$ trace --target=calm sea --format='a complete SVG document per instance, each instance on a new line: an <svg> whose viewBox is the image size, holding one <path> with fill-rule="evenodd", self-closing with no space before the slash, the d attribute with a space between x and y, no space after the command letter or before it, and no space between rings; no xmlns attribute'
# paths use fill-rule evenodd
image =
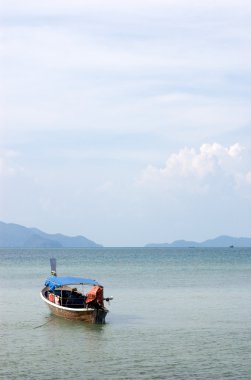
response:
<svg viewBox="0 0 251 380"><path fill-rule="evenodd" d="M0 250L0 378L4 380L93 379L251 379L251 249L197 249L103 248L98 249L36 250ZM106 296L114 295L114 299L109 306L110 312L107 317L107 325L89 325L52 317L38 294L50 270L49 258L53 256L57 258L58 275L74 275L94 278L104 285Z"/></svg>

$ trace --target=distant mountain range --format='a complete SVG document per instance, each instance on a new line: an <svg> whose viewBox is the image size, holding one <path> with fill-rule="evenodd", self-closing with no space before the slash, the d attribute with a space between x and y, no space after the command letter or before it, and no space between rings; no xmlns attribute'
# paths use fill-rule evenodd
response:
<svg viewBox="0 0 251 380"><path fill-rule="evenodd" d="M29 228L16 224L0 222L0 247L3 248L70 248L93 247L100 247L102 246L82 236L71 237L60 234L49 234L35 228Z"/></svg>
<svg viewBox="0 0 251 380"><path fill-rule="evenodd" d="M90 240L83 236L76 236L72 237L61 234L48 234L36 228L28 228L17 224L0 222L0 248L75 248L102 247L102 246ZM181 240L177 240L171 243L150 243L145 245L145 247L185 247L183 248L193 247L251 247L251 238L241 237L238 238L224 235L218 237L200 242Z"/></svg>
<svg viewBox="0 0 251 380"><path fill-rule="evenodd" d="M231 246L238 247L251 247L251 238L239 237L239 238L228 236L223 235L213 239L205 240L207 241L200 242L181 240L177 240L171 243L150 243L145 246L148 247L185 247L183 248L192 247L233 247Z"/></svg>

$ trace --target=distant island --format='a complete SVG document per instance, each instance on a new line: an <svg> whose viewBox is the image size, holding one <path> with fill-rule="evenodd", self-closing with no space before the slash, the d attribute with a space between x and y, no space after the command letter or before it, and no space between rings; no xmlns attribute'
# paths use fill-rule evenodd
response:
<svg viewBox="0 0 251 380"><path fill-rule="evenodd" d="M209 239L202 242L189 241L183 240L177 240L171 243L150 243L145 246L146 247L182 247L186 248L193 247L231 247L229 248L238 247L251 247L251 238L242 237L236 238L238 237L234 237L222 235L213 239Z"/></svg>
<svg viewBox="0 0 251 380"><path fill-rule="evenodd" d="M67 236L59 233L53 234L46 233L36 228L28 228L24 226L12 223L5 223L0 221L0 248L88 248L103 247L103 246L80 235L78 236ZM183 240L177 240L170 243L149 243L144 246L147 247L158 248L165 247L181 248L202 247L227 247L231 248L238 247L251 247L251 238L243 237L234 237L222 235L213 239L209 239L202 242L189 241Z"/></svg>
<svg viewBox="0 0 251 380"><path fill-rule="evenodd" d="M88 239L83 236L76 236L72 237L59 234L49 234L35 228L28 228L17 224L0 222L0 248L79 248L100 247L102 246Z"/></svg>

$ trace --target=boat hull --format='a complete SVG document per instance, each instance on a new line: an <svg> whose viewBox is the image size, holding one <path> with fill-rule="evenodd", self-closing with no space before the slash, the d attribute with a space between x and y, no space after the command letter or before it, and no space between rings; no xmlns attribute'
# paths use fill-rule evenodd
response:
<svg viewBox="0 0 251 380"><path fill-rule="evenodd" d="M44 288L40 293L41 297L43 300L47 305L51 313L56 316L68 319L75 320L80 320L84 322L90 323L103 324L105 323L105 318L109 310L105 309L99 309L87 308L75 309L61 306L49 301L45 296L45 292L48 288Z"/></svg>

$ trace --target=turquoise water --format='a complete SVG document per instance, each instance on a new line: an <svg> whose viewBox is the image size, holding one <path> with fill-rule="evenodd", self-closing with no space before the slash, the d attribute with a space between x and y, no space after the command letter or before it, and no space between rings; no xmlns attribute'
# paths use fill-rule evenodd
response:
<svg viewBox="0 0 251 380"><path fill-rule="evenodd" d="M251 379L251 249L198 249L102 248L104 249L32 250L0 250L0 276L1 280L0 297L0 379L12 379L136 379ZM106 296L114 295L114 299L109 306L110 312L107 317L107 325L87 325L80 322L74 322L50 316L49 312L40 299L39 292L49 272L49 259L52 255L57 258L59 275L76 275L94 278L104 285Z"/></svg>

